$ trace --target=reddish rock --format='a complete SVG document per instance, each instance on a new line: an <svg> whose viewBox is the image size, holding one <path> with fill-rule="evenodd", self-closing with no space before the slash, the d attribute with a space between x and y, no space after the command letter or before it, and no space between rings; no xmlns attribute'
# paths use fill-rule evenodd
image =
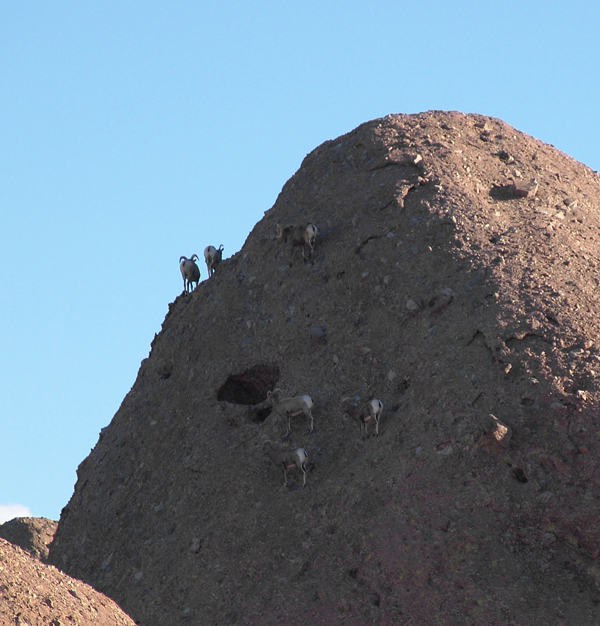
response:
<svg viewBox="0 0 600 626"><path fill-rule="evenodd" d="M539 186L538 182L534 179L531 180L526 182L526 181L517 180L513 185L513 192L516 197L532 197L536 195L538 190Z"/></svg>
<svg viewBox="0 0 600 626"><path fill-rule="evenodd" d="M492 414L489 414L481 418L481 422L488 441L495 443L504 449L508 449L512 435L512 429Z"/></svg>
<svg viewBox="0 0 600 626"><path fill-rule="evenodd" d="M116 603L83 582L71 578L58 570L53 566L44 564L20 548L5 540L0 538L0 624L4 625L57 626L69 624L78 624L82 626L134 626L134 621L119 608Z"/></svg>

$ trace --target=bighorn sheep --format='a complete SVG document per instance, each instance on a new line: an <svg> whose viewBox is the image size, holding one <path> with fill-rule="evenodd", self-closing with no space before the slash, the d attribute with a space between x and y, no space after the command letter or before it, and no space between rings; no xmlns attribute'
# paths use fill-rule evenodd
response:
<svg viewBox="0 0 600 626"><path fill-rule="evenodd" d="M292 242L289 259L289 265L291 266L294 249L299 246L302 252L302 257L306 262L305 248L308 247L308 259L312 264L314 257L314 247L318 233L317 227L313 223L309 223L305 226L288 226L285 228L278 224L276 239L282 239L286 244L289 238Z"/></svg>
<svg viewBox="0 0 600 626"><path fill-rule="evenodd" d="M267 392L267 402L272 406L274 411L282 417L287 417L288 421L288 426L286 436L291 432L291 418L298 415L302 414L310 419L310 429L308 433L312 433L314 421L311 412L313 405L312 399L307 395L298 396L289 398L282 397L283 393L280 389L276 389L272 392Z"/></svg>
<svg viewBox="0 0 600 626"><path fill-rule="evenodd" d="M218 249L211 245L205 248L204 252L204 256L208 272L209 279L213 274L215 270L218 265L222 260L222 253L224 246L220 245Z"/></svg>
<svg viewBox="0 0 600 626"><path fill-rule="evenodd" d="M195 254L189 259L184 256L180 256L180 270L183 278L184 288L183 292L193 291L194 287L191 285L195 282L197 287L199 282L200 274L200 270L195 261L199 257Z"/></svg>
<svg viewBox="0 0 600 626"><path fill-rule="evenodd" d="M303 473L303 488L306 484L306 467L308 460L308 454L303 448L277 450L273 449L270 441L265 441L263 445L263 451L272 460L274 464L282 468L284 472L284 486L287 486L287 470L297 468Z"/></svg>
<svg viewBox="0 0 600 626"><path fill-rule="evenodd" d="M375 435L379 435L379 420L383 409L383 405L381 401L377 399L373 399L361 406L354 405L351 398L347 397L342 399L340 404L342 412L347 414L354 420L359 423L361 436L363 436L363 429L368 438L368 424L371 420L375 420Z"/></svg>

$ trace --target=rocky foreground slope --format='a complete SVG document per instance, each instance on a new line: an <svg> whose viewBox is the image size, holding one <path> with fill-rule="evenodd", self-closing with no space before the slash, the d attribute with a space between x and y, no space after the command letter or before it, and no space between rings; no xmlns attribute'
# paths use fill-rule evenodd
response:
<svg viewBox="0 0 600 626"><path fill-rule="evenodd" d="M81 581L72 579L52 566L43 563L28 552L0 537L0 625L5 626L62 626L69 624L84 626L133 626L134 622L111 600Z"/></svg>
<svg viewBox="0 0 600 626"><path fill-rule="evenodd" d="M419 115L393 115L367 123L310 153L238 252L190 295L176 297L129 394L79 471L74 495L63 511L49 557L58 567L111 596L142 626L175 623L210 624L597 624L600 616L598 414L600 355L598 264L600 180L596 172L498 120L476 115L430 111ZM282 442L285 426L264 404L268 389L312 396L316 431L308 436L306 421L293 421L291 438ZM303 264L297 249L292 268L287 266L288 251L275 236L277 225L314 221L320 232L313 265ZM341 397L380 398L385 405L380 437L361 440L358 426L338 411ZM265 438L280 446L304 446L310 458L306 489L291 471L289 487L282 487L282 473L261 452Z"/></svg>
<svg viewBox="0 0 600 626"><path fill-rule="evenodd" d="M48 545L52 542L57 526L57 522L46 518L26 517L17 517L0 525L0 537L18 546L36 558L43 561L47 559L49 551Z"/></svg>

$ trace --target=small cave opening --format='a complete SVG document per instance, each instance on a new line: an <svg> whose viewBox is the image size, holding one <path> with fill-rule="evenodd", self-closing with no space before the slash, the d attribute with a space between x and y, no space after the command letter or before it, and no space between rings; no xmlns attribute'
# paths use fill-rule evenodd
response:
<svg viewBox="0 0 600 626"><path fill-rule="evenodd" d="M521 468L517 467L513 469L513 476L518 482L523 483L527 483L528 479L525 473Z"/></svg>
<svg viewBox="0 0 600 626"><path fill-rule="evenodd" d="M280 376L280 367L275 363L264 363L256 365L241 373L229 375L227 379L219 389L216 396L219 401L226 401L233 404L250 405L259 405L267 399L267 392L274 389ZM252 421L262 422L270 415L272 408L268 406L252 410Z"/></svg>
<svg viewBox="0 0 600 626"><path fill-rule="evenodd" d="M272 411L272 407L269 406L264 408L254 410L251 414L251 420L257 423L261 423L265 421Z"/></svg>

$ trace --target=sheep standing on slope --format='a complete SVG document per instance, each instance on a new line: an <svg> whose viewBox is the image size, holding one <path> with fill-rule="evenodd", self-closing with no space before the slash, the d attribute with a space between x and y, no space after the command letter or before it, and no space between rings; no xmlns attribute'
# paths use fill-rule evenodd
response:
<svg viewBox="0 0 600 626"><path fill-rule="evenodd" d="M308 460L308 454L303 448L278 450L273 449L270 441L265 441L263 445L263 451L272 460L274 464L282 468L284 472L284 486L287 486L287 470L297 468L303 473L303 488L306 484L306 467Z"/></svg>
<svg viewBox="0 0 600 626"><path fill-rule="evenodd" d="M291 247L289 259L289 264L291 267L293 254L295 247L301 247L302 255L305 262L310 259L311 264L314 259L314 247L318 233L317 227L313 223L309 223L305 226L287 226L285 229L278 224L276 239L283 239L285 244L291 239ZM305 255L305 248L308 248L308 259Z"/></svg>
<svg viewBox="0 0 600 626"><path fill-rule="evenodd" d="M368 438L368 424L371 420L375 420L375 435L379 435L379 420L383 409L383 405L381 401L377 399L373 399L361 406L357 406L353 404L351 398L347 397L341 400L341 408L342 412L347 414L359 424L361 437L363 436L363 429Z"/></svg>
<svg viewBox="0 0 600 626"><path fill-rule="evenodd" d="M204 252L204 256L208 272L209 279L215 271L217 266L222 260L222 252L225 246L221 245L218 249L211 245L205 248Z"/></svg>
<svg viewBox="0 0 600 626"><path fill-rule="evenodd" d="M276 389L272 392L267 392L267 402L272 406L274 411L282 417L287 417L288 421L288 426L286 436L291 432L291 418L298 415L302 414L310 419L310 426L309 435L313 430L314 421L311 412L313 405L312 399L308 395L304 395L290 398L284 398L281 389Z"/></svg>
<svg viewBox="0 0 600 626"><path fill-rule="evenodd" d="M194 289L193 284L195 282L197 287L199 282L200 274L200 270L195 261L199 259L195 253L189 260L184 256L180 256L180 270L183 278L184 288L183 293L191 292Z"/></svg>

